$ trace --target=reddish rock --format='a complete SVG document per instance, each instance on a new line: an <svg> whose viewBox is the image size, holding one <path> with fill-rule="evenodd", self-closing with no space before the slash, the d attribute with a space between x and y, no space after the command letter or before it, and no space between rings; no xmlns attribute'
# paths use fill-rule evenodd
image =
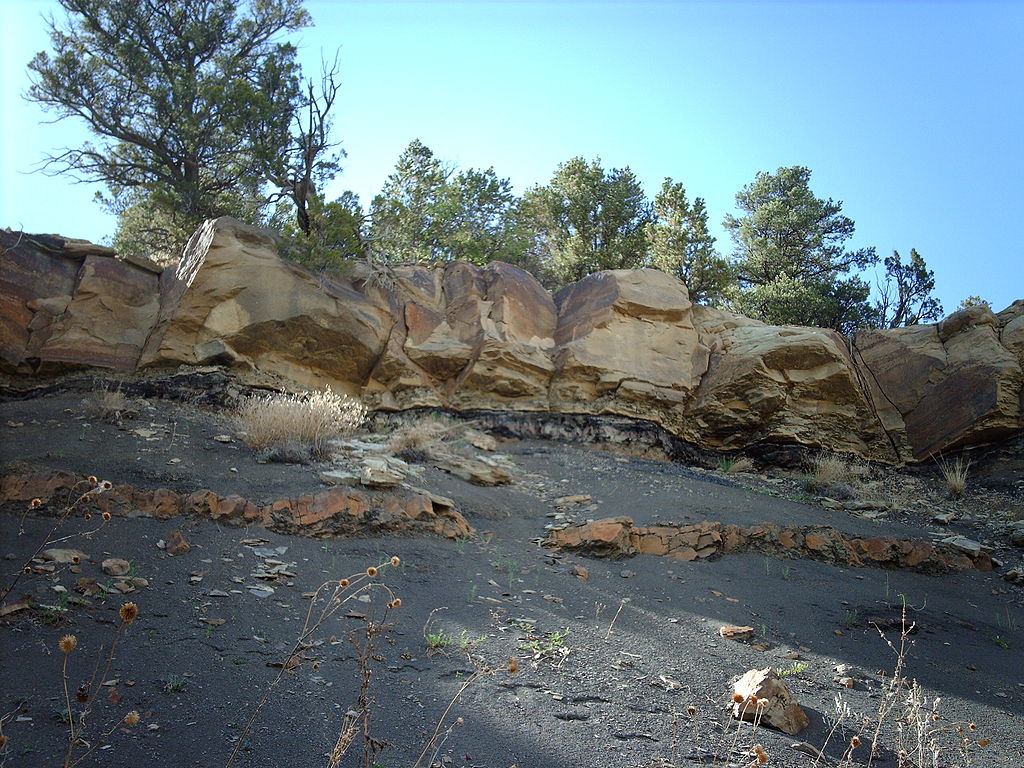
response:
<svg viewBox="0 0 1024 768"><path fill-rule="evenodd" d="M719 636L725 639L740 640L747 640L753 637L754 628L750 626L725 625L719 629Z"/></svg>
<svg viewBox="0 0 1024 768"><path fill-rule="evenodd" d="M165 551L172 556L179 556L185 554L190 551L191 547L180 530L174 529L169 533L165 543Z"/></svg>
<svg viewBox="0 0 1024 768"><path fill-rule="evenodd" d="M200 489L188 495L184 501L183 505L184 511L196 514L201 514L213 516L218 508L220 503L220 497L212 491L207 489Z"/></svg>

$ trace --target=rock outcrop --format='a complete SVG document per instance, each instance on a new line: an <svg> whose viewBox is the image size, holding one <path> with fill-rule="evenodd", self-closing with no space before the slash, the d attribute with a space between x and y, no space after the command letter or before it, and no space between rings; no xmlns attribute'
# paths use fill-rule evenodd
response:
<svg viewBox="0 0 1024 768"><path fill-rule="evenodd" d="M717 556L751 551L775 557L809 559L842 566L905 569L934 574L963 569L991 571L994 566L987 547L963 539L974 547L959 544L953 536L949 542L935 544L925 541L877 536L867 537L845 534L830 526L780 526L771 522L745 527L710 521L689 524L671 523L649 526L636 526L630 517L617 517L559 527L550 531L542 545L555 550L577 552L610 559L620 559L640 554L661 555L688 562Z"/></svg>
<svg viewBox="0 0 1024 768"><path fill-rule="evenodd" d="M453 539L472 537L475 532L449 500L427 492L369 494L349 488L333 487L322 491L260 504L235 494L223 496L205 488L186 494L168 488L140 489L124 484L106 488L85 478L62 470L6 474L0 478L0 503L19 502L28 505L39 498L41 512L51 505L51 514L64 515L70 502L77 512L108 513L112 516L138 516L168 519L184 514L200 515L231 525L259 525L274 532L319 537L343 537L401 532L434 534Z"/></svg>
<svg viewBox="0 0 1024 768"><path fill-rule="evenodd" d="M180 263L163 271L143 260L121 260L107 248L63 238L0 231L4 267L0 279L0 371L9 387L29 387L41 378L89 367L152 376L182 366L221 366L248 383L289 388L334 387L381 411L421 407L629 417L654 422L688 445L727 451L785 444L847 452L882 461L922 460L941 451L992 441L1019 433L1024 425L1024 300L997 314L980 307L959 311L936 325L858 333L853 339L822 329L767 325L729 312L692 305L683 283L655 270L608 271L592 275L551 296L529 273L504 263L356 267L348 278L326 277L280 259L274 234L225 218L207 222L192 238Z"/></svg>

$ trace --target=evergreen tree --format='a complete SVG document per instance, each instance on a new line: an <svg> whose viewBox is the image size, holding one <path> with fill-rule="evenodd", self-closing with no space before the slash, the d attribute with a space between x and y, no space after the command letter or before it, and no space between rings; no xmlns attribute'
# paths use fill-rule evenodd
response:
<svg viewBox="0 0 1024 768"><path fill-rule="evenodd" d="M651 208L636 177L629 168L604 171L598 158L591 162L575 157L559 166L549 184L529 190L525 197L525 205L536 234L535 246L539 260L559 284L578 281L587 275L600 270L643 267L647 252L646 227L651 217Z"/></svg>
<svg viewBox="0 0 1024 768"><path fill-rule="evenodd" d="M941 318L943 311L941 304L931 295L935 285L934 272L928 269L924 260L916 250L912 248L908 262L904 265L898 252L894 250L893 255L885 259L886 277L885 282L879 285L880 298L876 304L877 321L880 327L891 328L915 325Z"/></svg>
<svg viewBox="0 0 1024 768"><path fill-rule="evenodd" d="M690 204L683 185L666 178L653 203L652 219L647 224L647 235L650 249L649 260L651 266L679 277L687 286L691 300L696 303L715 304L720 302L736 278L727 259L720 256L714 247L715 239L708 230L708 216L704 200L698 197Z"/></svg>
<svg viewBox="0 0 1024 768"><path fill-rule="evenodd" d="M842 203L817 198L809 188L811 173L806 167L778 168L776 174L758 173L753 183L743 188L735 197L742 216L726 216L724 223L735 244L734 257L740 288L732 303L742 313L770 323L814 325L849 332L870 320L873 310L868 302L869 286L858 277L842 277L854 269L861 269L878 261L874 249L846 250L845 244L854 233L854 222L841 214Z"/></svg>
<svg viewBox="0 0 1024 768"><path fill-rule="evenodd" d="M29 64L31 84L26 95L62 118L82 119L95 139L47 159L47 171L105 183L109 193L100 199L124 219L120 240L130 239L133 230L155 237L160 226L172 234L193 230L204 218L262 210L272 199L265 186L276 181L287 195L289 184L306 200L318 175L334 168L322 155L331 145L322 130L334 93L327 102L310 87L304 91L295 47L282 36L312 23L299 0L61 0L65 17L48 21L52 52L39 52ZM315 118L303 134L301 113L313 106Z"/></svg>

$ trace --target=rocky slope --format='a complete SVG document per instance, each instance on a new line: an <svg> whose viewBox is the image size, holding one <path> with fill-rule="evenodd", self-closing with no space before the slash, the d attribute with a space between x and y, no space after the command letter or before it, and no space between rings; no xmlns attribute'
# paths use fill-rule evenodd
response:
<svg viewBox="0 0 1024 768"><path fill-rule="evenodd" d="M279 259L273 234L226 218L208 222L193 236L179 265L163 270L142 260L121 260L108 248L59 237L0 231L0 373L7 388L23 388L67 372L98 368L126 375L155 374L182 366L223 366L250 383L287 387L330 387L360 396L374 409L395 410L421 406L508 411L613 415L650 420L685 442L714 450L735 450L762 444L790 444L848 452L882 461L921 460L942 451L1006 438L1024 428L1024 299L997 314L981 306L959 311L937 324L883 331L862 331L851 339L823 329L768 325L724 311L692 305L683 283L653 269L596 273L552 296L529 273L498 261L481 268L464 263L357 270L346 279L323 276Z"/></svg>

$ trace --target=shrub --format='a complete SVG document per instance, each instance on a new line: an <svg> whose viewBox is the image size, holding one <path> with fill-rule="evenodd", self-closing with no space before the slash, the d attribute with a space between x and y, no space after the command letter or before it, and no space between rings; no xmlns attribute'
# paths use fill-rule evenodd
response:
<svg viewBox="0 0 1024 768"><path fill-rule="evenodd" d="M356 399L333 392L329 387L324 390L294 394L281 393L243 398L234 415L234 421L241 432L240 436L251 448L264 451L279 443L302 443L310 445L315 455L323 455L327 439L348 435L364 421L367 409Z"/></svg>
<svg viewBox="0 0 1024 768"><path fill-rule="evenodd" d="M454 436L457 430L455 425L446 420L424 417L399 427L391 437L388 447L392 453L408 461L421 462L448 452L443 443Z"/></svg>
<svg viewBox="0 0 1024 768"><path fill-rule="evenodd" d="M88 415L110 423L118 423L122 417L131 415L132 407L132 401L118 388L103 387L94 393L93 397L84 401L85 411Z"/></svg>
<svg viewBox="0 0 1024 768"><path fill-rule="evenodd" d="M970 460L959 457L954 461L948 461L940 456L937 462L944 481L950 496L956 497L962 494L966 487L966 483L970 465Z"/></svg>

